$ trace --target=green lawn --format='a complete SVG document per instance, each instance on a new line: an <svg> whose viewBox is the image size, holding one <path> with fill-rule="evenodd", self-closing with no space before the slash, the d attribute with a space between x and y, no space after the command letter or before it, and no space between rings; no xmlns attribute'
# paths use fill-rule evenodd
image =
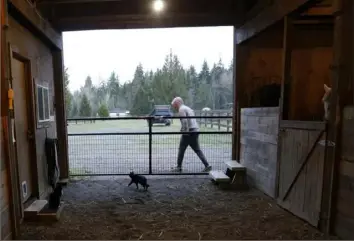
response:
<svg viewBox="0 0 354 241"><path fill-rule="evenodd" d="M108 133L123 132L149 132L148 126L146 120L110 120L108 121L95 121L95 123L69 123L68 128L68 133L81 133L104 132ZM172 126L167 126L155 124L152 128L152 132L176 132L176 134L166 135L153 135L153 144L164 145L178 144L179 142L180 120L174 120ZM228 145L231 141L231 135L219 134L201 134L199 138L201 144L212 145ZM204 124L200 126L200 131L207 132L218 131L217 125L215 128L205 127ZM145 144L148 140L148 136L144 137L141 136L134 141L137 144ZM226 128L221 128L220 131L226 131Z"/></svg>

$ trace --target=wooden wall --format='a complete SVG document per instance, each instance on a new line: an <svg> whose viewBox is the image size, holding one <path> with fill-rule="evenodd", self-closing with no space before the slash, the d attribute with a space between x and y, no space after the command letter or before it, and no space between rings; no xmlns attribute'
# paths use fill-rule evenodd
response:
<svg viewBox="0 0 354 241"><path fill-rule="evenodd" d="M331 85L331 78L332 72L330 67L333 59L333 52L332 48L333 42L333 24L321 25L300 25L294 25L293 32L294 38L291 40L293 45L291 64L290 96L289 117L290 120L317 121L323 120L324 113L323 104L321 100L324 94L323 84Z"/></svg>
<svg viewBox="0 0 354 241"><path fill-rule="evenodd" d="M250 40L242 44L247 46L248 52L247 56L245 58L244 69L242 72L242 77L237 79L237 81L241 81L240 86L242 85L242 100L244 101L242 107L260 107L252 101L252 96L257 89L267 84L277 83L281 84L282 64L283 29L283 23L282 21L267 29Z"/></svg>
<svg viewBox="0 0 354 241"><path fill-rule="evenodd" d="M339 177L337 191L337 201L336 199L334 230L338 236L344 239L354 239L354 179L354 110L354 106L346 106L343 111L342 142L342 154L340 162Z"/></svg>
<svg viewBox="0 0 354 241"><path fill-rule="evenodd" d="M31 60L31 67L32 83L35 89L35 84L40 84L49 87L51 107L50 115L53 116L52 121L44 124L39 124L37 118L37 112L35 109L36 123L35 136L36 146L36 155L38 178L38 189L40 197L46 196L50 190L47 179L47 174L45 150L45 141L46 137L53 138L57 137L56 130L56 124L54 116L54 83L52 55L51 50L30 32L16 21L16 20L9 15L9 21L8 40L11 44L13 51L14 51ZM34 95L32 100L36 107L37 100L36 95Z"/></svg>
<svg viewBox="0 0 354 241"><path fill-rule="evenodd" d="M0 129L0 155L1 175L0 173L1 181L0 203L1 227L1 240L8 239L12 239L11 235L11 233L10 206L9 189L11 185L8 181L8 168L6 164L5 145L3 133L3 127L1 122Z"/></svg>
<svg viewBox="0 0 354 241"><path fill-rule="evenodd" d="M278 125L279 113L279 107L271 107L269 108L249 108L241 109L241 133L240 140L241 144L240 151L240 161L247 169L247 173L251 184L258 188L271 197L275 197L277 161Z"/></svg>
<svg viewBox="0 0 354 241"><path fill-rule="evenodd" d="M10 207L10 194L9 192L11 185L9 182L9 169L6 164L7 156L6 158L3 122L7 118L6 114L7 108L7 93L5 89L5 69L3 45L1 45L1 93L1 112L0 135L0 169L1 173L0 176L1 180L0 203L0 213L1 221L0 219L1 227L1 240L9 239L8 240L13 239ZM1 41L3 41L4 34L3 33L3 25L5 22L5 7L4 0L2 0L0 10L1 8L1 24L2 28L0 29L1 33Z"/></svg>

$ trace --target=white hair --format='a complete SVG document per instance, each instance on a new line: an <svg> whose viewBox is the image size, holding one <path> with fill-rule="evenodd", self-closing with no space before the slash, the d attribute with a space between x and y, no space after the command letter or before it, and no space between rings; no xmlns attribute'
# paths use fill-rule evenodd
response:
<svg viewBox="0 0 354 241"><path fill-rule="evenodd" d="M176 97L172 100L171 105L177 104L175 103L183 104L183 99L180 97Z"/></svg>

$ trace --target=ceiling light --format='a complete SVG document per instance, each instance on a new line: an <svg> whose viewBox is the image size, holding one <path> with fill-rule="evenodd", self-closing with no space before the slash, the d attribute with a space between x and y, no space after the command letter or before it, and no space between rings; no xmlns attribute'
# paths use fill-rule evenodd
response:
<svg viewBox="0 0 354 241"><path fill-rule="evenodd" d="M164 2L161 0L154 0L153 5L153 10L156 12L161 12L164 8Z"/></svg>

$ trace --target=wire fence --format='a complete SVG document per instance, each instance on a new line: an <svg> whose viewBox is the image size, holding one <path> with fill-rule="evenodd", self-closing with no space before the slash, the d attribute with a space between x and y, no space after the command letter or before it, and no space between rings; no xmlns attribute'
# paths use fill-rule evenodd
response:
<svg viewBox="0 0 354 241"><path fill-rule="evenodd" d="M190 147L188 147L185 153L181 173L175 173L171 172L171 168L177 166L177 158L180 140L182 132L180 132L180 122L175 120L171 125L167 126L162 124L148 125L153 122L152 117L117 117L119 118L72 119L68 119L69 172L71 176L118 175L125 175L132 171L136 173L143 174L171 175L178 174L201 174L204 167L202 163ZM230 128L220 129L200 126L199 138L200 146L206 157L210 165L215 169L223 168L224 160L231 160L232 144L232 132L225 130ZM199 116L193 118L206 118ZM225 116L220 118L229 118L233 118ZM171 119L178 119L176 116Z"/></svg>

